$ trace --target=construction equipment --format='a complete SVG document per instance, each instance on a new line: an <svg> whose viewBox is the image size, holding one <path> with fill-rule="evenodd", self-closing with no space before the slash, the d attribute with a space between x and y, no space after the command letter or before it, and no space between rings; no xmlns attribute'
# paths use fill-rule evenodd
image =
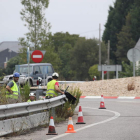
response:
<svg viewBox="0 0 140 140"><path fill-rule="evenodd" d="M68 92L67 93L67 89L70 87L68 86L64 92L66 96L66 97L70 103L71 101L72 104L76 104L75 103L77 99L72 95Z"/></svg>

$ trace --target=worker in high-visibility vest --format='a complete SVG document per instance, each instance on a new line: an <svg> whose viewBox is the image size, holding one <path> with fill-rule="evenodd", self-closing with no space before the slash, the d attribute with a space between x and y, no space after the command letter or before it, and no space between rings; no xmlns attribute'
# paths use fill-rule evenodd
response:
<svg viewBox="0 0 140 140"><path fill-rule="evenodd" d="M30 99L26 102L31 102L35 101L35 94L34 93L30 93L29 96Z"/></svg>
<svg viewBox="0 0 140 140"><path fill-rule="evenodd" d="M52 74L52 80L49 82L47 84L46 99L47 99L58 96L58 93L60 93L64 94L64 92L59 89L59 84L57 80L58 80L59 74L55 72L55 73Z"/></svg>
<svg viewBox="0 0 140 140"><path fill-rule="evenodd" d="M8 83L6 87L7 91L6 92L6 96L8 103L15 103L19 102L19 88L17 84L18 80L19 80L20 74L16 72L16 73L13 74L13 80Z"/></svg>

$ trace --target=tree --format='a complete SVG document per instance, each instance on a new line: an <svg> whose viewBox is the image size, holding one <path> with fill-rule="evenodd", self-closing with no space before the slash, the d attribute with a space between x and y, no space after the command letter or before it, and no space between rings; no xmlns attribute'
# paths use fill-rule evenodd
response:
<svg viewBox="0 0 140 140"><path fill-rule="evenodd" d="M88 72L90 76L90 77L92 80L95 75L97 78L98 79L100 75L100 72L98 70L98 65L96 65L98 64L94 65L90 67Z"/></svg>
<svg viewBox="0 0 140 140"><path fill-rule="evenodd" d="M130 65L126 63L123 61L122 62L123 71L121 72L119 72L119 77L121 78L128 77L132 77L133 75L133 63L130 63Z"/></svg>
<svg viewBox="0 0 140 140"><path fill-rule="evenodd" d="M135 0L116 0L115 4L114 2L114 7L110 6L109 13L108 17L107 22L105 25L105 30L103 34L103 40L104 40L106 44L108 40L110 40L111 54L110 52L111 56L112 61L113 60L116 65L117 63L117 58L115 54L115 53L117 49L117 45L118 41L117 34L121 31L123 26L125 25L126 21L126 17L133 5Z"/></svg>
<svg viewBox="0 0 140 140"><path fill-rule="evenodd" d="M72 75L71 66L70 68L71 54L72 46L70 44L67 44L63 45L64 46L58 48L58 53L62 63L61 68L60 75L63 75L63 78L66 80L71 80Z"/></svg>
<svg viewBox="0 0 140 140"><path fill-rule="evenodd" d="M15 69L15 65L19 65L20 63L20 58L21 57L17 56L12 58L8 61L7 66L5 70L5 73L8 74L13 74L13 73Z"/></svg>
<svg viewBox="0 0 140 140"><path fill-rule="evenodd" d="M135 42L137 42L140 37L139 32L140 34L140 15L139 17L140 13L140 1L139 0L135 0L134 6L133 4L131 11L130 9L131 21L131 26L130 24L131 27L132 37Z"/></svg>
<svg viewBox="0 0 140 140"><path fill-rule="evenodd" d="M59 56L57 53L56 54L53 46L48 46L46 47L42 47L42 50L46 50L46 52L43 59L42 63L50 63L54 66L53 67L56 72L60 72L61 68L60 70L61 66L61 61Z"/></svg>
<svg viewBox="0 0 140 140"><path fill-rule="evenodd" d="M98 54L99 50L99 45L98 47L99 40L95 39L91 39L79 38L79 39L75 45L71 52L71 63L70 61L72 72L73 70L73 80L88 80L90 78L88 74L89 68L93 65L98 63L99 59L98 60L99 56ZM102 42L102 63L105 63L106 59L106 47Z"/></svg>
<svg viewBox="0 0 140 140"><path fill-rule="evenodd" d="M51 38L52 36L50 32L49 33L50 27L50 23L47 23L44 12L47 7L48 7L49 1L50 0L21 0L21 2L24 7L24 9L22 9L20 13L22 17L21 18L24 22L25 20L25 26L28 28L29 32L24 35L27 37L23 38L19 38L20 43L23 47L24 48L20 49L20 55L22 62L23 63L27 63L27 47L30 47L30 51L31 49L32 51L37 49L40 50L46 50L46 53L42 62L46 62L51 63L54 67L55 71L57 71L59 70L59 66L61 63L59 56L55 52L53 44L50 42L52 42ZM33 62L31 59L30 62Z"/></svg>
<svg viewBox="0 0 140 140"><path fill-rule="evenodd" d="M128 64L130 64L129 59L128 61L127 54L128 50L134 47L136 43L132 38L131 25L131 17L130 13L129 13L126 18L126 25L123 26L122 30L117 36L118 40L117 49L116 53L115 53L117 58L117 62L120 63L123 61Z"/></svg>
<svg viewBox="0 0 140 140"><path fill-rule="evenodd" d="M60 32L58 32L56 33L50 37L51 41L50 41L52 46L54 47L54 50L58 55L60 57L61 65L59 65L59 71L61 79L70 80L72 80L72 78L75 72L71 69L71 67L70 63L72 58L71 59L72 50L74 47L78 39L80 38L79 35L73 34L69 34L68 32L64 33Z"/></svg>
<svg viewBox="0 0 140 140"><path fill-rule="evenodd" d="M35 50L40 48L48 38L50 33L49 34L50 24L46 22L44 11L48 6L49 2L48 0L21 0L21 4L24 6L24 10L23 8L20 13L22 17L21 18L24 22L25 20L25 27L26 25L29 31L29 32L25 34L26 38L19 38L20 43L22 46L29 47L34 47Z"/></svg>
<svg viewBox="0 0 140 140"><path fill-rule="evenodd" d="M52 36L51 37L51 41L54 46L55 46L55 50L57 53L59 49L62 49L60 48L66 44L70 44L73 48L76 42L79 38L79 35L73 34L69 34L68 32L64 33L60 32L58 32L56 33Z"/></svg>

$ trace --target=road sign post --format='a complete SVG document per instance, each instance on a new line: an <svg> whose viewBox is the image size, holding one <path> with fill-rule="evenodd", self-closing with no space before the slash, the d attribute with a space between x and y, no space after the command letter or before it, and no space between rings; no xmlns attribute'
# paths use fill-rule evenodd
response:
<svg viewBox="0 0 140 140"><path fill-rule="evenodd" d="M104 78L104 65L102 65L102 81Z"/></svg>
<svg viewBox="0 0 140 140"><path fill-rule="evenodd" d="M120 65L98 65L98 71L102 71L102 81L104 78L104 71L116 71L116 80L118 77L118 71L122 71L122 66Z"/></svg>
<svg viewBox="0 0 140 140"><path fill-rule="evenodd" d="M135 78L135 49L133 49L133 75Z"/></svg>
<svg viewBox="0 0 140 140"><path fill-rule="evenodd" d="M27 52L28 55L27 56L28 68L28 84L30 87L29 78L29 69L30 57L29 53L30 51L29 46Z"/></svg>

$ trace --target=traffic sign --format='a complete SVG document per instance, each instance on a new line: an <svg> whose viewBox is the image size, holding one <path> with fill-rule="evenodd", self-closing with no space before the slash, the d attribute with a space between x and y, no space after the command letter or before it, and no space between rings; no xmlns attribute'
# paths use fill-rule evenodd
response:
<svg viewBox="0 0 140 140"><path fill-rule="evenodd" d="M106 72L108 71L104 71L104 74L108 73Z"/></svg>
<svg viewBox="0 0 140 140"><path fill-rule="evenodd" d="M140 38L134 48L139 49L140 51Z"/></svg>
<svg viewBox="0 0 140 140"><path fill-rule="evenodd" d="M133 49L129 49L127 53L127 57L131 62L135 62L140 60L140 50L139 50L136 48L131 48Z"/></svg>
<svg viewBox="0 0 140 140"><path fill-rule="evenodd" d="M37 50L33 51L33 52L31 56L32 60L36 63L40 63L43 59L43 54L40 50Z"/></svg>
<svg viewBox="0 0 140 140"><path fill-rule="evenodd" d="M104 79L104 75L106 71L116 71L116 78L118 78L118 71L122 71L122 66L120 65L98 65L98 71L102 71L102 81Z"/></svg>
<svg viewBox="0 0 140 140"><path fill-rule="evenodd" d="M98 65L98 71L122 71L122 66L120 65Z"/></svg>

